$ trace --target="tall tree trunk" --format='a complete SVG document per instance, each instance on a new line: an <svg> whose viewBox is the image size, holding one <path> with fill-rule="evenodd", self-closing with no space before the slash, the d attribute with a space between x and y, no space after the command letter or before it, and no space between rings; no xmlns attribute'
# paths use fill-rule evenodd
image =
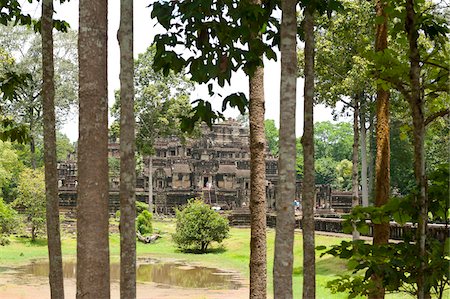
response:
<svg viewBox="0 0 450 299"><path fill-rule="evenodd" d="M266 298L267 271L266 264L266 216L265 193L265 146L264 115L265 111L264 102L264 68L260 66L250 78L250 101L249 108L250 130L250 153L251 157L250 162L251 179L250 194L251 237L250 246L250 299L262 299Z"/></svg>
<svg viewBox="0 0 450 299"><path fill-rule="evenodd" d="M376 124L375 119L375 115L372 108L369 114L369 147L368 170L368 181L369 201L374 204L375 192L375 164L376 151L375 128Z"/></svg>
<svg viewBox="0 0 450 299"><path fill-rule="evenodd" d="M380 83L377 87L376 114L377 112L376 141L377 150L376 153L375 178L375 206L380 207L388 202L390 194L390 147L389 136L390 132L389 119L389 90L384 90ZM385 12L385 8L386 4L385 0L376 0L376 14L377 18L381 18L382 22L377 23L376 28L375 52L384 51L387 47L387 16ZM389 222L374 225L373 234L373 244L380 245L388 243L390 230ZM383 277L377 274L371 275L375 286L369 297L371 299L385 298L385 290L382 284Z"/></svg>
<svg viewBox="0 0 450 299"><path fill-rule="evenodd" d="M118 38L121 56L120 59L120 81L121 85L120 92L120 197L120 295L121 299L131 299L136 298L136 235L135 220L136 216L135 199L136 174L135 167L135 127L134 104L134 71L133 48L133 0L120 0L120 7L121 12L120 21L120 27L118 33Z"/></svg>
<svg viewBox="0 0 450 299"><path fill-rule="evenodd" d="M78 156L78 192L77 227L77 298L97 298L102 299L110 297L110 277L108 227L108 130L107 71L107 0L92 1L86 0L80 0L79 7L79 41L78 45L79 61L79 133Z"/></svg>
<svg viewBox="0 0 450 299"><path fill-rule="evenodd" d="M250 243L250 299L265 299L267 296L267 272L266 217L266 189L265 185L266 181L265 146L265 134L264 119L265 109L264 86L264 66L262 65L257 67L254 73L249 77L249 112L250 134L250 201L249 205L250 213L251 238ZM251 0L252 3L260 6L262 2L261 0ZM261 39L261 35L259 34L252 37L255 39ZM250 47L250 51L254 50Z"/></svg>
<svg viewBox="0 0 450 299"><path fill-rule="evenodd" d="M420 254L420 263L419 274L417 283L418 289L418 298L422 299L429 296L429 290L426 290L425 281L426 255L426 238L428 215L427 184L425 164L425 152L424 148L425 130L424 105L424 100L421 94L420 83L420 56L418 46L418 39L419 35L416 26L416 13L414 9L414 0L406 0L406 20L405 27L409 43L410 72L409 72L411 91L409 99L409 103L412 111L414 139L414 168L416 183L419 191L416 198L419 208L418 235L418 239Z"/></svg>
<svg viewBox="0 0 450 299"><path fill-rule="evenodd" d="M297 23L296 22L296 1L290 0L282 0L281 47L281 71L280 104L279 171L279 196L277 196L277 213L275 247L274 264L273 272L274 280L274 298L293 298L292 282L293 262L293 252L295 221L295 214L293 202L295 198L296 184L296 172L295 167L296 163L296 143L295 126L297 67L296 42Z"/></svg>
<svg viewBox="0 0 450 299"><path fill-rule="evenodd" d="M41 29L42 43L42 60L43 80L42 89L44 136L44 153L45 175L46 197L46 216L48 247L49 261L49 279L51 295L51 299L64 299L63 272L60 233L58 183L57 170L55 120L55 109L54 100L55 94L54 79L53 40L53 4L52 0L43 0L42 7Z"/></svg>
<svg viewBox="0 0 450 299"><path fill-rule="evenodd" d="M37 168L36 161L36 156L35 137L34 131L33 112L33 108L30 108L30 122L29 126L30 132L29 137L30 135L30 161L32 169L36 169Z"/></svg>
<svg viewBox="0 0 450 299"><path fill-rule="evenodd" d="M361 175L362 197L362 207L368 207L369 203L369 195L367 169L368 168L367 161L367 150L366 129L366 125L365 121L366 117L365 103L363 98L362 100L360 110L360 137L361 157Z"/></svg>
<svg viewBox="0 0 450 299"><path fill-rule="evenodd" d="M302 142L304 159L304 174L302 198L303 204L303 217L302 221L303 229L303 250L304 254L303 261L303 299L315 298L315 251L314 228L315 184L314 151L314 129L313 116L314 94L314 49L315 45L314 36L314 10L308 6L304 10L305 17L304 20L305 46L304 54L305 56L305 72L304 95L304 133L302 138Z"/></svg>
<svg viewBox="0 0 450 299"><path fill-rule="evenodd" d="M355 96L354 101L354 113L353 128L353 132L354 138L353 136L352 167L352 208L359 206L359 188L358 167L359 158L358 160L359 135L359 129L358 125L359 117L359 101L361 100L361 96ZM352 234L353 240L358 240L360 236L359 232L358 232L354 226Z"/></svg>
<svg viewBox="0 0 450 299"><path fill-rule="evenodd" d="M148 190L148 208L150 213L153 213L153 160L151 155L149 155L148 160Z"/></svg>

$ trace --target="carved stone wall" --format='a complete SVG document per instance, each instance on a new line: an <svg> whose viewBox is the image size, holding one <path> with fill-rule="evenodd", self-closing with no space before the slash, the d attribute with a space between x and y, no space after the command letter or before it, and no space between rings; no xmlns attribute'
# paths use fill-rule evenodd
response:
<svg viewBox="0 0 450 299"><path fill-rule="evenodd" d="M249 129L240 125L237 121L230 119L209 128L203 125L200 138L188 140L184 143L174 137L158 139L155 143L155 154L152 158L153 200L157 211L165 213L172 213L174 208L187 203L188 198L201 197L207 202L225 209L230 209L244 206L248 207L250 192L250 166ZM74 204L73 195L76 191L76 160L71 160L59 163L60 197L65 206L69 205L68 197L70 193L70 203ZM277 180L277 158L268 154L266 158L266 176L267 204L268 208L273 208L275 203ZM148 202L148 158L144 157L145 165L142 173L138 174L136 190L137 200ZM112 195L118 192L119 182L117 177L110 177L110 201L113 210L118 207ZM113 158L119 158L119 140L112 140L109 145L109 155Z"/></svg>

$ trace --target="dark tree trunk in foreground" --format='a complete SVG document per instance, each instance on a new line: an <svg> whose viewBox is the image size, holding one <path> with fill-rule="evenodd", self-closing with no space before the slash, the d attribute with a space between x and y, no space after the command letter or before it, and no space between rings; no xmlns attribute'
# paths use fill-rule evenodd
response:
<svg viewBox="0 0 450 299"><path fill-rule="evenodd" d="M305 59L304 108L304 133L302 139L304 162L304 174L302 198L303 206L303 217L302 221L303 229L303 250L304 254L303 261L303 299L315 298L315 259L314 218L315 194L315 179L314 156L314 131L313 116L314 94L314 10L307 6L304 10L305 17L304 22L305 46L304 54Z"/></svg>
<svg viewBox="0 0 450 299"><path fill-rule="evenodd" d="M108 128L107 73L107 0L96 1L80 0L79 8L79 111L78 177L77 236L77 298L91 298L99 299L110 298L110 283L108 223Z"/></svg>
<svg viewBox="0 0 450 299"><path fill-rule="evenodd" d="M46 198L46 216L49 262L49 279L51 295L51 299L64 299L63 272L60 233L58 183L57 170L55 120L55 110L54 99L55 95L54 78L53 41L53 37L52 33L53 27L53 4L52 0L43 0L42 5L41 31L42 41L42 59L43 81L42 89L43 113L44 135L44 152L45 174Z"/></svg>
<svg viewBox="0 0 450 299"><path fill-rule="evenodd" d="M418 46L418 39L419 35L416 26L416 13L414 9L414 0L406 0L406 22L405 27L409 44L409 48L410 70L409 75L411 90L410 97L407 97L412 111L414 142L414 170L417 187L419 191L416 198L419 208L418 235L418 240L421 259L417 284L418 288L418 298L422 299L430 297L429 290L426 289L425 282L425 272L427 255L426 250L426 238L428 215L427 184L425 164L425 151L424 147L425 133L424 100L421 92L420 75L420 56Z"/></svg>
<svg viewBox="0 0 450 299"><path fill-rule="evenodd" d="M135 188L136 184L135 171L135 128L134 105L134 71L133 48L133 0L121 0L120 5L121 9L120 26L118 34L121 55L120 60L120 80L121 84L120 93L120 201L120 295L121 299L132 299L136 298L136 235L135 220L136 216L135 201Z"/></svg>
<svg viewBox="0 0 450 299"><path fill-rule="evenodd" d="M359 135L359 129L358 125L359 117L359 102L361 97L355 95L354 104L353 134L353 138L352 161L352 208L359 206L359 184L358 169L358 165ZM353 240L359 239L360 235L358 231L354 227L352 234Z"/></svg>
<svg viewBox="0 0 450 299"><path fill-rule="evenodd" d="M296 40L297 25L296 20L296 1L288 0L282 0L281 47L281 75L280 100L279 175L279 192L276 205L277 211L275 249L273 275L274 279L274 298L293 298L292 282L293 262L294 229L295 227L295 214L293 202L295 198L296 164L296 143L295 126L296 96L297 67Z"/></svg>
<svg viewBox="0 0 450 299"><path fill-rule="evenodd" d="M375 183L375 206L380 207L388 202L390 194L390 145L389 136L390 132L389 117L389 90L384 90L380 83L377 87L376 112L377 119L376 132L376 144ZM384 51L387 47L387 17L385 11L385 0L376 0L376 16L384 21L376 24L376 33L375 52ZM388 243L390 230L389 223L383 223L379 224L374 224L373 235L373 244L380 245ZM376 274L371 276L375 286L372 292L369 296L370 299L379 299L385 297L385 290L382 284L383 277Z"/></svg>

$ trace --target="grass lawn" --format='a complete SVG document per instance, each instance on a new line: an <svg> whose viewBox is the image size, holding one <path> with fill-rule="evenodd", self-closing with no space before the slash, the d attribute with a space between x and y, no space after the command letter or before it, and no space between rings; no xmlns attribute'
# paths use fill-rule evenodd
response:
<svg viewBox="0 0 450 299"><path fill-rule="evenodd" d="M154 221L153 226L155 231L159 231L163 237L154 244L137 243L137 257L146 257L175 259L206 266L239 271L247 279L249 275L249 250L250 228L231 228L230 238L224 241L222 246L215 245L210 253L206 254L181 253L172 242L170 234L175 231L175 221ZM10 246L0 246L0 265L11 266L27 263L34 259L47 258L47 252L46 241L41 239L32 244L27 238L12 237ZM333 294L325 287L327 282L346 271L345 262L330 256L320 258L318 252L316 262L316 268L317 298L348 298L343 294ZM294 262L294 298L301 298L302 280L302 234L297 231L295 235ZM268 229L267 234L268 285L268 292L271 298L273 293L272 274L275 233L274 229ZM62 243L63 257L74 258L76 254L76 241L73 235L63 235ZM118 261L120 239L118 234L110 234L110 248L111 260ZM339 243L342 239L335 237L316 235L316 246L323 245L328 246ZM402 298L397 295L396 298Z"/></svg>

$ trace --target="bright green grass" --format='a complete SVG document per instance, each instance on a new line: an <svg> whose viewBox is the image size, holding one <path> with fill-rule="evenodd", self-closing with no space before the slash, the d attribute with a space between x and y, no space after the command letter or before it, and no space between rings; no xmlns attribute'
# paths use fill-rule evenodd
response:
<svg viewBox="0 0 450 299"><path fill-rule="evenodd" d="M182 260L191 263L231 270L238 271L247 279L249 275L249 252L250 228L231 228L230 238L224 241L222 246L214 246L211 253L205 254L184 253L178 250L171 240L170 234L175 231L175 221L154 221L154 230L160 232L163 237L154 244L137 243L137 257L147 257ZM39 240L34 243L30 243L29 239L17 238L12 238L10 246L0 246L0 265L11 266L27 263L34 259L47 258L46 240ZM325 288L327 281L337 278L337 275L346 272L345 262L331 256L319 257L320 253L316 254L316 274L317 298L347 298L346 294L332 294ZM296 232L295 236L294 261L294 272L293 281L295 298L301 298L302 280L302 242L301 233ZM272 274L275 231L268 228L267 235L268 286L268 292L271 298L273 293ZM76 241L73 236L65 236L62 240L63 257L74 258L76 254ZM119 251L120 239L118 234L110 234L110 252L112 261L119 261ZM316 235L316 246L323 245L328 246L339 243L342 239L335 237ZM404 298L397 294L395 298Z"/></svg>

